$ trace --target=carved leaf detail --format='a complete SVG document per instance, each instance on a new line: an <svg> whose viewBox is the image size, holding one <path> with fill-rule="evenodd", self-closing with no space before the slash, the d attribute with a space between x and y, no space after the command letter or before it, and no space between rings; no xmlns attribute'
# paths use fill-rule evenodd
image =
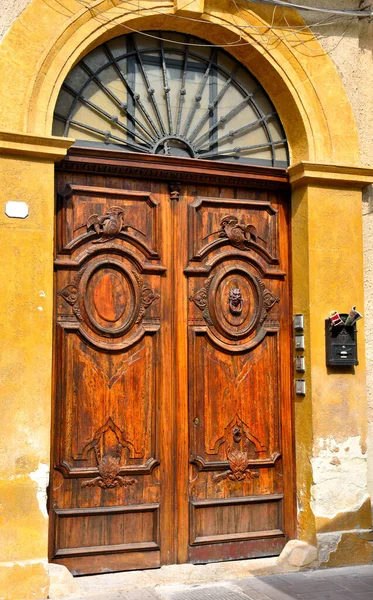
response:
<svg viewBox="0 0 373 600"><path fill-rule="evenodd" d="M276 302L279 302L279 298L274 296L272 293L267 290L265 290L263 295L263 299L266 310L270 310Z"/></svg>
<svg viewBox="0 0 373 600"><path fill-rule="evenodd" d="M207 304L207 292L205 288L203 288L197 292L194 296L190 298L200 310L204 310L206 308Z"/></svg>
<svg viewBox="0 0 373 600"><path fill-rule="evenodd" d="M77 300L78 296L78 289L76 285L74 284L69 284L58 293L64 298L65 301L71 305L74 305Z"/></svg>
<svg viewBox="0 0 373 600"><path fill-rule="evenodd" d="M206 280L203 287L193 296L189 298L202 312L203 317L208 324L212 326L213 324L212 320L209 313L208 306L208 292L212 281L214 277L214 274L211 274Z"/></svg>
<svg viewBox="0 0 373 600"><path fill-rule="evenodd" d="M262 280L258 277L255 278L259 286L261 292L263 303L263 307L259 322L261 326L267 318L269 312L276 302L280 302L280 298L273 295L270 291L266 289L264 284Z"/></svg>
<svg viewBox="0 0 373 600"><path fill-rule="evenodd" d="M133 270L132 272L136 279L138 286L141 290L140 310L138 316L136 320L136 324L139 324L142 320L148 307L156 300L160 298L159 294L153 292L151 288L143 283L143 279L140 274Z"/></svg>
<svg viewBox="0 0 373 600"><path fill-rule="evenodd" d="M72 306L73 312L79 321L84 320L79 307L77 303L79 299L79 292L78 285L85 269L81 269L76 275L73 281L67 285L61 290L57 293L63 297L66 302Z"/></svg>
<svg viewBox="0 0 373 600"><path fill-rule="evenodd" d="M135 324L137 324L141 322L145 314L147 308L156 300L160 298L160 294L156 294L148 287L144 286L141 293L141 302L139 314Z"/></svg>
<svg viewBox="0 0 373 600"><path fill-rule="evenodd" d="M100 216L97 214L92 214L87 221L87 230L93 228L97 235L101 235L100 239L93 242L94 243L103 243L112 239L118 235L124 226L124 210L119 207L112 207L107 210L106 214Z"/></svg>
<svg viewBox="0 0 373 600"><path fill-rule="evenodd" d="M102 453L105 446L105 434L109 430L115 434L118 441L118 431L121 435L121 431L117 428L110 418L105 426L97 432L94 445L90 444L91 449L94 449L99 475L100 476L81 483L81 487L92 487L97 486L103 489L108 489L118 487L128 487L138 482L134 477L123 477L119 475L121 468L122 444L118 442L114 456L111 452Z"/></svg>
<svg viewBox="0 0 373 600"><path fill-rule="evenodd" d="M213 477L213 482L218 482L228 478L231 481L242 481L246 479L253 479L259 477L259 472L250 470L249 467L250 462L249 449L250 441L244 428L236 423L231 431L232 439L232 445L228 445L226 440L226 454L230 469Z"/></svg>
<svg viewBox="0 0 373 600"><path fill-rule="evenodd" d="M73 309L73 312L79 321L83 321L83 316L82 316L80 308L78 306L74 305L72 311Z"/></svg>

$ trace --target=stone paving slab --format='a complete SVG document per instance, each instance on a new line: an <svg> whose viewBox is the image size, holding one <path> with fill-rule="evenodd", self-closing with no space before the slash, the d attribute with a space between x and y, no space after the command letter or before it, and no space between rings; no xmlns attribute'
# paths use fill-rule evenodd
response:
<svg viewBox="0 0 373 600"><path fill-rule="evenodd" d="M247 600L247 596L240 590L231 585L217 585L219 584L211 586L183 586L185 588L170 586L171 590L164 587L156 590L162 600Z"/></svg>
<svg viewBox="0 0 373 600"><path fill-rule="evenodd" d="M128 579L124 579L125 583L120 587L124 574L119 573L99 576L79 578L81 593L76 596L67 598L63 600L373 600L373 565L360 566L334 569L317 570L293 573L279 573L263 576L251 576L205 583L203 576L200 583L176 583L172 582L165 585L156 585L153 580L154 572L149 572L148 581L145 575L142 581L149 584L138 589L127 589ZM186 572L182 564L179 568L179 575L183 573L193 573L193 565L187 565ZM177 569L172 569L172 578L176 579ZM211 576L217 574L212 567L209 571ZM117 589L109 588L113 584L117 585ZM90 578L91 586L87 585ZM222 571L219 566L218 573Z"/></svg>

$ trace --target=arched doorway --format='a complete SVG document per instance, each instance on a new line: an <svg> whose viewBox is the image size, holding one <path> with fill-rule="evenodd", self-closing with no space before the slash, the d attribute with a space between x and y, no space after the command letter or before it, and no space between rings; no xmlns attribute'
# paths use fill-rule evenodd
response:
<svg viewBox="0 0 373 600"><path fill-rule="evenodd" d="M75 67L62 86L55 113L54 134L75 135L77 143L57 169L55 408L54 415L51 534L51 559L65 565L76 574L152 567L175 562L203 562L276 555L294 533L294 478L291 367L289 224L286 140L276 112L260 84L232 57L197 38L168 32L149 39L146 34L116 38L92 51Z"/></svg>
<svg viewBox="0 0 373 600"><path fill-rule="evenodd" d="M332 501L326 514L314 499L325 498L323 477L318 484L314 477L334 460L334 446L325 448L320 441L361 436L361 448L364 452L366 420L365 403L365 368L362 360L353 377L350 373L328 373L324 357L324 316L340 304L342 284L345 306L363 305L361 238L361 188L371 182L372 172L359 166L359 143L352 110L339 73L310 30L303 28L308 52L291 36L281 36L281 24L276 17L275 30L272 11L260 4L242 3L238 5L211 0L205 13L202 1L187 3L194 18L185 20L180 0L167 1L159 16L147 2L134 8L129 4L95 3L94 7L68 2L47 3L43 0L31 0L1 42L1 105L8 107L1 115L1 138L2 188L5 200L17 198L30 203L30 219L12 221L3 212L3 279L7 281L7 307L11 307L1 335L11 364L6 369L6 427L13 442L3 450L9 469L3 473L5 483L4 506L8 514L3 528L7 563L5 568L13 573L8 587L11 597L20 598L28 592L31 577L43 598L49 581L46 569L48 520L45 509L46 474L50 466L51 362L53 311L53 246L55 183L54 162L64 157L73 140L51 135L54 110L61 86L71 69L94 47L129 30L170 29L201 36L218 45L233 42L229 51L261 82L275 105L285 129L292 161L288 171L291 185L292 261L292 291L294 312L305 313L306 396L295 402L295 422L298 512L296 536L329 552L329 533L343 541L323 565L344 565L352 554L362 562L370 561L360 546L367 544L356 534L350 546L351 527L369 526L363 506L350 515L351 495L344 496L346 512L334 518ZM222 163L197 160L193 167L193 178L204 169L215 177L221 173ZM175 562L175 539L163 534L163 562ZM157 157L150 175L156 177L166 173L174 157ZM78 163L82 174L93 162L86 147L86 156L70 162L72 180L76 176ZM351 460L342 472L353 496L356 462ZM295 10L286 11L289 26L305 25ZM180 446L172 460L188 464L187 446ZM364 357L364 333L359 330L359 357ZM119 169L116 157L106 169L112 176ZM348 244L340 244L340 231L350 232ZM257 171L249 166L243 167L255 183ZM188 519L187 508L178 512L181 524ZM142 168L155 158L142 154ZM180 507L187 506L185 489L180 495ZM176 560L187 561L187 552L180 550ZM184 531L178 527L178 544L186 549L188 543L179 543ZM184 182L189 176L191 163L185 163ZM270 39L258 33L258 28L271 32ZM139 169L127 153L128 167ZM364 476L358 484L364 491ZM244 32L238 27L240 20L245 26ZM238 165L233 169L236 175L242 168ZM351 270L351 254L356 268ZM337 214L339 227L333 226Z"/></svg>

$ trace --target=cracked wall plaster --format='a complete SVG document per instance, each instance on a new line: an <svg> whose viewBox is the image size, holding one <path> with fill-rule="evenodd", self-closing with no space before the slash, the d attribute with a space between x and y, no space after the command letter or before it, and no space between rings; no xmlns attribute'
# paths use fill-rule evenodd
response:
<svg viewBox="0 0 373 600"><path fill-rule="evenodd" d="M357 511L369 497L367 490L367 459L360 446L360 436L353 436L341 443L332 438L320 439L314 450L315 455L311 460L313 475L313 484L311 488L311 506L315 517L334 518L338 513L345 512Z"/></svg>
<svg viewBox="0 0 373 600"><path fill-rule="evenodd" d="M329 559L331 553L335 552L337 549L342 537L342 533L338 532L339 533L327 533L317 534L317 542L319 554L319 563L327 563Z"/></svg>
<svg viewBox="0 0 373 600"><path fill-rule="evenodd" d="M47 507L47 489L49 482L49 465L40 462L38 468L34 471L30 473L30 477L37 485L37 489L36 494L38 503L40 510L45 518L48 518Z"/></svg>

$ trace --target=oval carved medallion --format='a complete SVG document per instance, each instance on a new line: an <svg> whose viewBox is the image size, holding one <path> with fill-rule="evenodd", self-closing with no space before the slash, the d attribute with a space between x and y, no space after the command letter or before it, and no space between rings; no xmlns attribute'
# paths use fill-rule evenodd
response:
<svg viewBox="0 0 373 600"><path fill-rule="evenodd" d="M126 307L126 296L128 300L128 286L122 277L112 269L102 269L101 272L96 272L92 278L90 283L94 286L93 297L93 303L98 315L102 321L116 323L122 316ZM94 284L92 279L96 279Z"/></svg>
<svg viewBox="0 0 373 600"><path fill-rule="evenodd" d="M84 305L89 320L92 326L101 333L106 334L117 335L122 333L130 327L134 319L137 305L136 293L132 278L127 271L114 263L109 265L101 264L95 266L90 272L85 282L84 299Z"/></svg>
<svg viewBox="0 0 373 600"><path fill-rule="evenodd" d="M252 331L258 319L260 312L260 300L258 287L254 279L245 270L235 269L232 271L218 273L212 283L209 296L209 311L215 326L220 330L222 334L228 337L245 337Z"/></svg>

